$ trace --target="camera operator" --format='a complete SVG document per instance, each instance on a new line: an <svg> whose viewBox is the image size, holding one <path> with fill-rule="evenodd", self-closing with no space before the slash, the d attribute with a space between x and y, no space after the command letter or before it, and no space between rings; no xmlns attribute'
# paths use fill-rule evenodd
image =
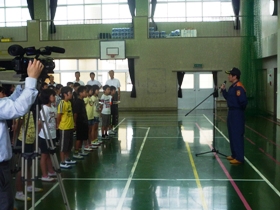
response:
<svg viewBox="0 0 280 210"><path fill-rule="evenodd" d="M24 115L29 109L34 102L36 98L38 92L36 88L37 79L38 79L44 66L40 61L34 59L34 61L29 61L27 71L28 76L25 81L25 87L23 91L19 84L13 94L9 97L3 98L0 99L0 147L0 206L1 210L13 210L13 198L14 198L12 190L11 181L10 160L12 156L12 151L10 139L6 122L7 119L12 119L17 118Z"/></svg>

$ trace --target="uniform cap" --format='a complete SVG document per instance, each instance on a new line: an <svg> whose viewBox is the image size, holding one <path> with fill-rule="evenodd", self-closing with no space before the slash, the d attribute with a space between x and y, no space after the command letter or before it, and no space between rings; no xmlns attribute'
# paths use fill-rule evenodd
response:
<svg viewBox="0 0 280 210"><path fill-rule="evenodd" d="M235 67L234 67L229 71L225 71L226 74L229 74L239 76L241 75L241 73L239 69Z"/></svg>

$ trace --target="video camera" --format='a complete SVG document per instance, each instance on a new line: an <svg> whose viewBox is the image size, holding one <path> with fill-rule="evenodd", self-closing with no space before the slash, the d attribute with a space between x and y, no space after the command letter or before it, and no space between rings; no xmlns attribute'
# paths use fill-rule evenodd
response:
<svg viewBox="0 0 280 210"><path fill-rule="evenodd" d="M17 56L12 60L12 66L14 70L17 74L21 74L21 80L23 80L28 76L27 74L27 70L28 64L31 59L32 62L34 58L38 60L40 60L44 67L40 76L38 77L43 80L44 80L49 77L48 74L50 74L54 73L55 64L53 60L53 58L47 57L44 59L39 59L39 55L46 56L51 55L52 52L59 53L65 53L65 49L63 48L53 46L53 47L46 46L46 47L35 49L35 47L31 47L23 48L22 46L18 45L11 45L8 49L8 53L13 56ZM24 57L25 53L27 56L31 56L35 55L35 58Z"/></svg>

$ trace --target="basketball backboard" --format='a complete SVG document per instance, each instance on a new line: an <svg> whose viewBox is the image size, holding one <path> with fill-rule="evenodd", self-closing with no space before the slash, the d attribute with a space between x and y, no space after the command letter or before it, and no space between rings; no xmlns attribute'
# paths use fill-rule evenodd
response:
<svg viewBox="0 0 280 210"><path fill-rule="evenodd" d="M125 41L123 40L119 40L121 41L100 41L100 59L103 60L111 60L124 59L126 58L125 53Z"/></svg>

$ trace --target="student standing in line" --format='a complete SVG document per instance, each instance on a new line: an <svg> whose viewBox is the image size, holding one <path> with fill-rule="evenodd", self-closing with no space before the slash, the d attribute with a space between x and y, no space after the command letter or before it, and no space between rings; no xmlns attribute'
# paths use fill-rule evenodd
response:
<svg viewBox="0 0 280 210"><path fill-rule="evenodd" d="M57 176L53 169L53 166L51 161L50 154L47 146L51 147L51 145L50 138L51 137L53 144L54 145L55 145L56 137L56 123L57 109L53 106L52 105L55 101L55 91L50 89L46 89L41 92L40 97L41 102L43 105L42 109L40 113L40 118L38 123L39 137L39 147L41 151L40 168L41 166L42 176L41 180L43 181L50 182L55 180L51 177ZM43 122L45 122L44 127L46 133L46 137L43 128ZM43 113L43 111L42 110L44 110L45 115L45 119ZM48 131L48 129L50 133L50 137L49 136ZM48 146L47 142L48 140Z"/></svg>
<svg viewBox="0 0 280 210"><path fill-rule="evenodd" d="M73 146L73 139L74 121L73 117L72 106L70 101L72 98L72 88L68 87L64 87L61 89L61 93L62 99L58 107L57 120L57 127L60 131L61 150L60 153L61 160L60 167L63 168L67 169L71 167L70 163L75 165L76 161L70 159L70 153Z"/></svg>
<svg viewBox="0 0 280 210"><path fill-rule="evenodd" d="M25 117L20 117L17 121L16 119L14 138L18 137L17 138L17 142L15 138L14 140L14 144L16 141L16 146L21 148L24 142L24 153L33 153L34 151L34 143L36 138L34 118L33 117L32 111L30 111L29 122L28 119L28 114L25 115ZM19 171L16 176L16 192L15 199L18 200L23 201L25 200L25 196L23 192L24 190L24 184L21 178L21 171ZM32 160L28 158L27 163L27 176L26 178L28 179L27 184L27 192L32 192L31 171L32 164ZM44 189L40 188L35 187L34 191L37 192L42 192L43 190ZM23 130L27 124L27 132L26 135L23 131ZM32 199L29 197L27 197L27 201L29 201ZM23 134L25 134L25 139L23 138ZM22 141L25 140L25 142Z"/></svg>
<svg viewBox="0 0 280 210"><path fill-rule="evenodd" d="M85 156L89 153L85 153L82 149L83 142L85 147L89 147L88 142L88 119L84 101L84 99L87 95L85 86L80 86L77 90L78 97L74 103L73 111L74 115L74 126L76 131L76 135L75 150L73 157L77 159L82 159L83 157L81 156Z"/></svg>
<svg viewBox="0 0 280 210"><path fill-rule="evenodd" d="M93 129L93 137L92 142L91 142L93 146L98 146L100 145L98 139L98 126L99 122L100 114L101 109L98 96L99 94L99 86L95 85L93 85L93 94L91 98L92 98L94 110L94 117L93 124L94 122Z"/></svg>
<svg viewBox="0 0 280 210"><path fill-rule="evenodd" d="M110 87L107 85L103 86L103 88L104 92L101 98L101 102L102 106L101 110L102 128L101 127L102 135L102 139L109 139L109 137L107 133L108 130L110 125L111 109L112 97L110 94Z"/></svg>

